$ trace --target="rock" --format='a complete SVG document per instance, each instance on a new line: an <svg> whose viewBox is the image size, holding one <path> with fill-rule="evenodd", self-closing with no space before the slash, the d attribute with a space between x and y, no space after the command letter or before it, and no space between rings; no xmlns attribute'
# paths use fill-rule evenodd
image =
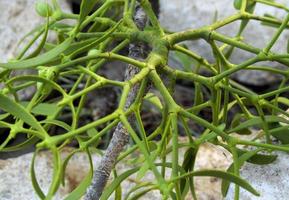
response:
<svg viewBox="0 0 289 200"><path fill-rule="evenodd" d="M0 158L0 200L13 200L18 198L36 200L38 198L35 192L34 192L30 178L30 165L33 153L29 153L18 157L2 160ZM55 195L54 200L62 199L80 183L89 171L89 162L86 154L82 153L77 153L70 160L66 169L65 186L60 188ZM223 149L210 144L203 144L198 152L195 166L197 170L207 168L209 168L225 170L231 163L231 156ZM36 176L42 190L46 193L49 187L52 175L52 169L53 163L51 153L48 151L42 151L36 156L35 166ZM203 200L212 199L216 200L221 198L220 185L222 180L212 177L196 177L195 180L196 192L199 200ZM117 164L117 170L119 175L135 166L137 164L141 166L144 160L135 160L139 157L137 153L133 153L131 157ZM135 181L136 175L132 175L121 184L122 188L123 196L127 194L131 188L135 186L136 180ZM139 199L161 199L161 195L158 190L154 190ZM147 173L141 181L143 182L147 181L154 182L156 177L151 173ZM93 154L92 157L95 168L102 158L97 154ZM63 160L67 155L75 149L69 148L65 148L61 154ZM180 157L183 158L185 148L180 149ZM184 143L188 140L180 136L179 141ZM169 155L167 160L171 160L171 155ZM169 172L166 176L170 177ZM182 162L181 158L180 163Z"/></svg>
<svg viewBox="0 0 289 200"><path fill-rule="evenodd" d="M0 45L0 62L7 62L7 60L14 57L19 50L17 43L28 33L34 28L44 22L44 19L38 15L35 10L35 4L36 0L0 0L0 11L1 9L0 18L1 23L0 26L0 38L2 39ZM67 12L71 12L71 9L69 5L66 1L61 0L60 3L62 9Z"/></svg>
<svg viewBox="0 0 289 200"><path fill-rule="evenodd" d="M289 193L289 179L288 172L289 168L288 164L289 160L289 157L287 153L279 152L275 152L278 156L276 160L272 163L267 165L256 165L247 163L242 167L240 175L246 180L259 192L261 196L257 197L241 188L240 191L240 199L243 200L260 200L258 199L267 200L284 200L288 199ZM234 187L231 183L226 200L232 200L234 196Z"/></svg>
<svg viewBox="0 0 289 200"><path fill-rule="evenodd" d="M0 200L13 200L18 198L21 196L22 199L26 199L37 200L39 199L34 191L31 180L30 175L30 166L33 154L34 153L29 153L18 157L5 160L0 160ZM85 153L78 153L73 156L69 162L66 171L65 187L61 187L55 195L54 199L63 199L67 193L71 192L83 179L89 170L88 159ZM53 164L52 157L51 153L47 151L42 151L37 155L35 163L35 168L36 176L41 188L46 195L52 178L53 169L52 168ZM73 149L66 149L62 154L62 158L65 158ZM100 157L95 155L93 158L94 163L98 163L100 161Z"/></svg>
<svg viewBox="0 0 289 200"><path fill-rule="evenodd" d="M193 0L178 0L174 1L166 0L160 0L160 21L163 27L171 31L180 31L182 30L201 27L205 25L210 25L216 17L219 19L223 19L237 12L234 8L232 0L214 1L216 0L205 0L201 1ZM256 21L251 21L248 25L243 35L246 43L248 43L259 48L264 48L268 42L269 42L276 30L275 28L260 25L260 22ZM255 86L259 86L268 85L280 80L280 76L273 75L267 72L257 71L243 71L234 74L233 78L242 83ZM193 50L210 61L213 61L213 55L210 47L204 40L198 40L187 42L188 46ZM262 16L264 13L268 13L283 20L286 13L281 10L276 8L258 4L255 10L257 14ZM284 32L272 49L275 52L286 52L286 46L289 34L288 32ZM253 55L249 53L236 49L232 57L231 62L237 64L248 59L253 57ZM229 36L234 36L238 30L239 22L237 22L220 29L219 31ZM279 64L266 62L265 65L281 67ZM279 0L278 3L288 4L287 0Z"/></svg>

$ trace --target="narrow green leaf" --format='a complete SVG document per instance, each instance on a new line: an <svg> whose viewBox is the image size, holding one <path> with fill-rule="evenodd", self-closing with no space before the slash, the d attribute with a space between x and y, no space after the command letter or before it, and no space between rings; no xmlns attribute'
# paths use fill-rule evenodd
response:
<svg viewBox="0 0 289 200"><path fill-rule="evenodd" d="M199 138L195 140L195 143L198 144L202 144L202 143L214 140L218 135L214 132L210 132L206 134L204 134ZM224 131L224 130L226 126L225 124L221 124L217 127L220 131Z"/></svg>
<svg viewBox="0 0 289 200"><path fill-rule="evenodd" d="M49 28L49 18L47 18L46 26L44 32L44 34L40 43L36 49L29 55L24 59L28 59L36 56L39 54L40 54L40 53L44 46L46 42L48 34Z"/></svg>
<svg viewBox="0 0 289 200"><path fill-rule="evenodd" d="M186 172L193 171L196 157L197 151L195 148L189 148L185 153L183 162L182 167ZM188 184L189 184L191 192L195 200L196 198L196 196L194 184L194 179L193 177L189 177L189 179L182 179L180 183L180 186L182 195L186 195L184 193L185 185Z"/></svg>
<svg viewBox="0 0 289 200"><path fill-rule="evenodd" d="M249 158L245 161L252 163L252 164L263 165L269 164L275 161L277 157L277 155L271 155L273 154L268 155L264 154L258 154L256 153L254 154ZM248 153L249 152L244 150L238 149L237 150L239 157L240 157L244 154Z"/></svg>
<svg viewBox="0 0 289 200"><path fill-rule="evenodd" d="M9 115L10 117L10 113L6 113L4 114L0 114L0 120L2 120L8 117Z"/></svg>
<svg viewBox="0 0 289 200"><path fill-rule="evenodd" d="M134 193L133 196L128 199L129 200L138 200L139 199L146 194L151 191L155 189L154 185L153 187L150 187L138 192Z"/></svg>
<svg viewBox="0 0 289 200"><path fill-rule="evenodd" d="M64 187L65 184L65 172L67 165L69 161L75 153L79 152L80 150L81 149L76 149L72 151L65 159L62 164L61 171L62 169L61 176L61 182Z"/></svg>
<svg viewBox="0 0 289 200"><path fill-rule="evenodd" d="M145 97L144 96L144 100L148 101L149 102L155 106L160 110L164 109L163 108L162 104L159 98L155 94L151 93L147 93Z"/></svg>
<svg viewBox="0 0 289 200"><path fill-rule="evenodd" d="M115 195L114 200L121 200L122 198L122 189L120 184L116 189L115 191ZM114 170L114 178L116 178L118 176L116 171L114 168L113 172Z"/></svg>
<svg viewBox="0 0 289 200"><path fill-rule="evenodd" d="M82 46L82 47L72 52L73 53L69 56L72 58L73 58L77 55L85 52L96 47L99 44L107 39L118 27L122 22L122 20L121 20L116 24L101 37L88 44L86 46ZM98 51L96 52L101 52L99 51Z"/></svg>
<svg viewBox="0 0 289 200"><path fill-rule="evenodd" d="M65 122L53 119L48 119L40 121L41 124L51 124L61 127L67 131L71 131L71 126L70 126L66 123Z"/></svg>
<svg viewBox="0 0 289 200"><path fill-rule="evenodd" d="M238 158L238 162L240 167L244 164L245 161L249 159L263 149L257 149L253 151L249 151L243 154ZM226 197L230 184L230 181L228 180L223 180L222 182L221 189L223 197ZM227 172L233 173L234 169L234 164L233 162L227 170Z"/></svg>
<svg viewBox="0 0 289 200"><path fill-rule="evenodd" d="M39 141L39 138L35 137L37 136L33 136L29 138L25 141L19 144L9 147L4 148L0 151L3 152L10 152L22 150L26 149L26 148L35 144Z"/></svg>
<svg viewBox="0 0 289 200"><path fill-rule="evenodd" d="M202 91L201 86L199 83L195 82L195 93L194 106L195 106L199 105L203 103L204 99Z"/></svg>
<svg viewBox="0 0 289 200"><path fill-rule="evenodd" d="M51 184L49 188L48 194L47 195L47 199L51 199L54 195L58 189L60 184L61 178L61 173L62 171L60 153L56 147L52 147L51 149L53 157L53 175Z"/></svg>
<svg viewBox="0 0 289 200"><path fill-rule="evenodd" d="M50 116L54 115L56 112L58 108L56 104L45 103L41 103L32 108L31 112L37 115ZM21 105L25 107L30 103L26 101L23 101L19 103L21 104Z"/></svg>
<svg viewBox="0 0 289 200"><path fill-rule="evenodd" d="M281 141L282 144L289 144L289 128L288 124L287 126L281 126L279 123L277 126L269 131L272 136L273 136L280 141Z"/></svg>
<svg viewBox="0 0 289 200"><path fill-rule="evenodd" d="M199 171L195 171L184 174L176 178L171 180L170 182L174 182L180 179L191 176L210 176L224 179L234 183L245 189L255 195L258 196L260 195L248 182L241 178L231 173L226 172L217 170L201 170Z"/></svg>
<svg viewBox="0 0 289 200"><path fill-rule="evenodd" d="M263 123L261 117L255 117L253 118L248 120L242 123L238 126L230 130L229 133L236 132L249 127L260 125ZM284 117L274 116L265 116L265 120L267 123L276 122L282 122L288 124L289 124L289 121L283 118Z"/></svg>
<svg viewBox="0 0 289 200"><path fill-rule="evenodd" d="M97 0L82 0L81 3L80 9L79 20L79 26L82 23L87 16L92 10L97 2Z"/></svg>
<svg viewBox="0 0 289 200"><path fill-rule="evenodd" d="M236 127L242 123L243 123L242 120L242 119L244 116L244 114L237 113L234 117L231 123L231 128L235 128ZM251 134L251 131L247 128L243 128L245 129L242 129L238 131L235 132L239 134L242 135L247 135Z"/></svg>
<svg viewBox="0 0 289 200"><path fill-rule="evenodd" d="M51 6L48 3L40 1L41 0L38 0L35 5L36 12L37 12L39 16L43 17L47 17L52 15L53 14L53 10Z"/></svg>
<svg viewBox="0 0 289 200"><path fill-rule="evenodd" d="M31 179L33 187L35 191L40 199L45 199L45 196L39 185L38 181L37 180L34 167L35 163L35 159L38 151L35 151L33 155L33 156L30 169Z"/></svg>
<svg viewBox="0 0 289 200"><path fill-rule="evenodd" d="M91 155L88 149L87 148L87 152L86 150L89 160L90 166L90 170L88 174L84 179L78 186L78 187L71 192L64 200L77 200L81 199L89 185L90 185L93 174L93 165Z"/></svg>
<svg viewBox="0 0 289 200"><path fill-rule="evenodd" d="M287 53L289 53L289 40L287 40Z"/></svg>
<svg viewBox="0 0 289 200"><path fill-rule="evenodd" d="M0 67L6 68L9 69L19 69L32 68L40 65L44 65L49 62L53 59L58 56L69 47L73 40L73 38L67 38L66 40L51 50L45 53L34 58L32 58L25 60L7 63L0 63Z"/></svg>
<svg viewBox="0 0 289 200"><path fill-rule="evenodd" d="M139 183L130 189L126 194L124 198L126 200L128 200L130 196L136 192L137 190L148 187L152 187L153 185L153 183L149 182L142 182L140 183Z"/></svg>
<svg viewBox="0 0 289 200"><path fill-rule="evenodd" d="M43 137L46 132L42 126L40 124L34 117L34 116L27 112L25 108L13 101L7 97L1 94L0 95L0 108L16 117L20 118L23 121L28 124L32 127L40 131L39 134L41 134Z"/></svg>
<svg viewBox="0 0 289 200"><path fill-rule="evenodd" d="M235 9L240 10L242 4L242 0L234 0L234 4L233 4L235 8Z"/></svg>
<svg viewBox="0 0 289 200"><path fill-rule="evenodd" d="M118 176L118 177L114 179L112 183L108 185L107 186L104 191L100 199L101 200L105 200L109 199L110 196L123 181L128 177L135 173L139 170L139 167L137 167L132 169L131 169Z"/></svg>
<svg viewBox="0 0 289 200"><path fill-rule="evenodd" d="M284 97L278 97L277 100L278 102L283 104L289 106L289 99Z"/></svg>
<svg viewBox="0 0 289 200"><path fill-rule="evenodd" d="M33 81L47 84L52 87L56 90L60 92L63 96L67 95L65 91L63 90L61 86L54 82L48 79L35 75L21 75L23 76L19 76L11 78L8 82L7 80L7 84L9 84L15 81Z"/></svg>
<svg viewBox="0 0 289 200"><path fill-rule="evenodd" d="M89 129L87 131L87 135L91 137L92 137L96 136L99 132L94 128Z"/></svg>

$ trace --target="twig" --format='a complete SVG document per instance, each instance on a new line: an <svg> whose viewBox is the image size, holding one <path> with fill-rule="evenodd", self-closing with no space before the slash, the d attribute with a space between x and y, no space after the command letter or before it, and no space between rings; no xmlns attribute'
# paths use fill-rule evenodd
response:
<svg viewBox="0 0 289 200"><path fill-rule="evenodd" d="M100 198L109 177L111 172L115 165L117 158L129 140L129 136L127 131L121 123L119 123L116 128L113 134L112 138L106 151L102 158L101 163L100 161L98 168L94 172L91 184L86 193L85 200L97 200ZM129 49L129 57L139 60L143 60L147 55L147 48L145 44L140 42L136 42L138 43L130 44ZM147 18L146 15L140 6L137 6L134 18L135 23L139 29L143 30L147 22ZM133 103L137 95L140 85L136 83L132 88L129 93L126 101L125 108L126 109ZM135 76L139 71L139 69L132 65L128 65L125 75L125 80L128 80ZM131 121L133 117L129 117L129 121Z"/></svg>

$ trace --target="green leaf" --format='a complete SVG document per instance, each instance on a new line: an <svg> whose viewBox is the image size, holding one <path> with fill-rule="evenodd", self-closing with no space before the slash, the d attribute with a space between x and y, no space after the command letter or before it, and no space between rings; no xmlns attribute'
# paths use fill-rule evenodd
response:
<svg viewBox="0 0 289 200"><path fill-rule="evenodd" d="M280 24L272 22L265 21L261 21L261 25L268 26L272 27L277 28L281 25ZM267 13L266 14L265 12L264 17L274 19L272 20L281 21L279 19L274 16Z"/></svg>
<svg viewBox="0 0 289 200"><path fill-rule="evenodd" d="M152 93L147 93L145 97L143 98L146 100L151 103L155 106L160 110L164 109L163 108L162 104L159 98L159 97Z"/></svg>
<svg viewBox="0 0 289 200"><path fill-rule="evenodd" d="M54 115L57 111L58 108L56 104L42 103L39 104L32 108L31 112L37 115L50 116ZM28 107L26 106L30 103L27 101L23 101L19 103L24 107Z"/></svg>
<svg viewBox="0 0 289 200"><path fill-rule="evenodd" d="M195 93L194 106L195 106L199 105L203 103L204 99L200 83L195 82Z"/></svg>
<svg viewBox="0 0 289 200"><path fill-rule="evenodd" d="M27 112L25 108L13 101L7 97L1 94L0 95L0 108L16 117L20 118L23 121L28 124L32 127L40 131L39 133L40 133L43 137L46 132L42 126L40 124L34 117L34 116Z"/></svg>
<svg viewBox="0 0 289 200"><path fill-rule="evenodd" d="M288 124L287 126L282 126L279 124L274 128L269 131L272 136L273 136L280 141L281 141L282 144L289 144L289 128Z"/></svg>
<svg viewBox="0 0 289 200"><path fill-rule="evenodd" d="M242 0L234 0L234 5L235 9L240 10L242 4Z"/></svg>
<svg viewBox="0 0 289 200"><path fill-rule="evenodd" d="M69 47L73 40L73 38L67 38L66 40L51 50L43 54L36 57L25 60L7 63L0 63L0 67L6 68L9 69L23 69L36 67L40 65L44 65L52 60L58 56Z"/></svg>
<svg viewBox="0 0 289 200"><path fill-rule="evenodd" d="M287 53L289 53L289 40L287 40Z"/></svg>
<svg viewBox="0 0 289 200"><path fill-rule="evenodd" d="M238 162L240 167L244 164L245 161L249 159L257 153L263 149L257 149L253 151L249 151L245 153L238 158ZM230 182L229 180L223 180L222 182L221 189L223 197L225 197L227 194L229 188ZM234 164L233 162L227 170L227 172L231 172L231 174L234 170Z"/></svg>
<svg viewBox="0 0 289 200"><path fill-rule="evenodd" d="M87 131L87 135L91 137L92 137L96 136L99 132L94 128L89 129Z"/></svg>
<svg viewBox="0 0 289 200"><path fill-rule="evenodd" d="M85 194L86 190L89 186L90 185L93 174L93 165L91 155L88 149L86 151L88 155L90 165L90 169L89 173L84 179L78 186L78 187L71 192L64 200L77 200L81 199L84 194Z"/></svg>
<svg viewBox="0 0 289 200"><path fill-rule="evenodd" d="M277 20L279 19L274 16L270 14L266 13L265 12L264 17L272 18L273 19Z"/></svg>
<svg viewBox="0 0 289 200"><path fill-rule="evenodd" d="M19 144L9 147L4 148L0 151L3 152L10 152L22 150L26 149L26 148L35 144L39 141L39 138L35 137L37 136L33 136L29 138L25 141Z"/></svg>
<svg viewBox="0 0 289 200"><path fill-rule="evenodd" d="M196 157L197 151L198 150L194 148L190 148L185 152L184 159L182 165L182 167L186 172L193 171ZM194 179L195 178L191 177L187 180L188 179L182 179L180 183L181 192L184 196L185 186L187 184L189 184L191 192L194 197L195 200L196 198L196 196L194 184Z"/></svg>
<svg viewBox="0 0 289 200"><path fill-rule="evenodd" d="M289 99L284 97L278 97L277 100L278 102L283 104L289 106Z"/></svg>
<svg viewBox="0 0 289 200"><path fill-rule="evenodd" d="M209 133L201 135L200 138L196 139L195 142L198 145L203 143L206 142L210 141L215 140L215 139L218 135L214 132L209 132ZM217 127L220 131L224 131L224 130L226 126L224 123L222 124L221 124Z"/></svg>
<svg viewBox="0 0 289 200"><path fill-rule="evenodd" d="M137 190L148 187L152 187L154 184L150 182L143 182L139 183L130 189L126 194L124 198L126 200L128 200L131 194L134 194Z"/></svg>
<svg viewBox="0 0 289 200"><path fill-rule="evenodd" d="M174 182L178 180L186 177L195 176L210 176L224 179L234 183L245 189L255 195L258 196L260 195L248 182L241 178L231 173L226 172L217 170L201 170L199 171L195 171L187 173L171 180L170 182Z"/></svg>
<svg viewBox="0 0 289 200"><path fill-rule="evenodd" d="M83 53L94 48L99 44L107 39L118 27L122 22L122 20L121 20L117 23L111 28L101 37L88 44L86 46L82 46L82 47L74 51L73 52L71 55L68 55L72 58L81 53ZM99 53L100 53L100 51L96 51Z"/></svg>
<svg viewBox="0 0 289 200"><path fill-rule="evenodd" d="M100 198L100 200L105 200L109 199L110 196L124 180L128 177L137 172L140 168L138 167L131 169L127 171L120 175L116 178L108 185L107 186L104 191Z"/></svg>
<svg viewBox="0 0 289 200"><path fill-rule="evenodd" d="M67 131L71 131L71 126L70 126L66 123L65 122L53 119L48 119L40 121L41 124L50 124L57 125L55 126L61 127Z"/></svg>
<svg viewBox="0 0 289 200"><path fill-rule="evenodd" d="M31 179L33 187L36 193L39 197L41 199L45 199L45 196L43 192L40 187L36 177L35 172L34 165L36 156L38 151L36 150L33 155L33 156L30 169Z"/></svg>
<svg viewBox="0 0 289 200"><path fill-rule="evenodd" d="M81 3L80 9L79 20L79 25L80 25L92 10L97 2L97 0L82 0Z"/></svg>
<svg viewBox="0 0 289 200"><path fill-rule="evenodd" d="M7 80L7 84L9 84L15 81L33 81L42 83L47 84L52 87L58 91L64 96L66 96L67 95L65 91L62 88L62 87L53 81L50 80L36 75L21 75L23 76L19 76L11 78L8 82Z"/></svg>
<svg viewBox="0 0 289 200"><path fill-rule="evenodd" d="M261 117L253 117L253 118L246 121L242 123L236 127L230 130L229 133L240 131L240 130L254 126L261 125L263 123ZM265 116L265 120L267 123L276 122L282 122L288 124L289 124L289 121L283 118L284 117L274 116Z"/></svg>
<svg viewBox="0 0 289 200"><path fill-rule="evenodd" d="M242 119L244 116L244 114L237 113L234 117L231 123L231 128L234 128L238 126L243 123L242 120ZM251 133L251 131L247 128L243 128L245 129L242 129L238 131L235 132L241 135L250 135Z"/></svg>
<svg viewBox="0 0 289 200"><path fill-rule="evenodd" d="M250 163L260 165L264 165L269 164L275 161L277 157L277 155L271 155L273 154L268 155L264 154L256 154L258 153L254 154L249 158L246 161ZM237 149L237 150L239 157L240 157L245 154L249 152L250 151L240 150L242 149Z"/></svg>
<svg viewBox="0 0 289 200"><path fill-rule="evenodd" d="M46 42L48 34L49 28L49 18L47 18L46 26L45 28L43 37L40 43L36 49L29 55L24 59L27 59L37 56L42 50Z"/></svg>
<svg viewBox="0 0 289 200"><path fill-rule="evenodd" d="M40 1L42 0L38 0L35 5L36 12L37 12L39 16L46 17L51 16L53 14L53 10L51 6L48 3L44 2Z"/></svg>
<svg viewBox="0 0 289 200"><path fill-rule="evenodd" d="M116 189L115 191L115 195L114 200L121 200L122 198L122 189L120 184ZM113 170L114 172L113 171L114 174L115 179L117 177L117 173L115 169Z"/></svg>
<svg viewBox="0 0 289 200"><path fill-rule="evenodd" d="M245 11L251 14L253 13L256 5L256 2L252 2L248 1L246 6ZM249 22L251 20L247 19L243 19L241 22L240 26L239 33L242 33L245 28Z"/></svg>
<svg viewBox="0 0 289 200"><path fill-rule="evenodd" d="M61 169L62 170L61 175L61 182L64 187L65 184L65 172L67 165L69 161L75 153L79 152L80 150L81 149L76 149L74 150L67 156L63 162Z"/></svg>
<svg viewBox="0 0 289 200"><path fill-rule="evenodd" d="M149 187L138 192L135 192L132 197L131 197L127 200L139 200L142 196L155 189L154 185L153 187Z"/></svg>
<svg viewBox="0 0 289 200"><path fill-rule="evenodd" d="M197 65L197 61L196 61L189 56L185 54L178 51L175 51L173 55L173 59L174 57L182 66L185 71L190 72L192 71L192 67L193 65Z"/></svg>
<svg viewBox="0 0 289 200"><path fill-rule="evenodd" d="M0 114L0 120L2 120L8 117L9 115L10 117L10 113L6 113L4 114Z"/></svg>
<svg viewBox="0 0 289 200"><path fill-rule="evenodd" d="M58 189L60 184L61 178L62 167L61 164L60 152L54 145L51 149L53 157L52 156L53 164L53 175L52 179L47 196L47 199L51 199L54 195Z"/></svg>

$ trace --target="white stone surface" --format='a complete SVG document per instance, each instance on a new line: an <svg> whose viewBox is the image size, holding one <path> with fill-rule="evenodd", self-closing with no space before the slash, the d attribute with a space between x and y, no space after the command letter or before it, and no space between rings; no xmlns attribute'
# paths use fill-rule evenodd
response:
<svg viewBox="0 0 289 200"><path fill-rule="evenodd" d="M171 31L179 31L194 28L198 28L206 25L210 25L216 17L218 20L223 19L237 12L233 6L233 0L173 0L175 1L167 0L160 0L160 21L163 27ZM243 35L245 39L245 42L259 48L265 47L277 29L266 26L262 26L259 21L251 21L248 25ZM265 82L270 83L275 82L279 78L271 74L255 72L248 73L246 72L238 73L237 79L242 82L246 83L250 83L254 85L261 85ZM201 39L196 41L188 42L191 49L211 61L213 61L212 51L207 43ZM258 4L255 9L255 13L262 16L265 12L282 19L285 17L285 12L279 9L272 7ZM272 51L279 52L286 52L288 38L289 34L288 29L282 33L280 38L274 46ZM254 55L237 49L232 57L231 62L237 64L253 56ZM236 22L221 29L219 31L229 36L234 36L237 32L240 22ZM276 2L289 5L288 0L276 0ZM268 63L271 65L279 66L277 63Z"/></svg>
<svg viewBox="0 0 289 200"><path fill-rule="evenodd" d="M255 196L241 188L240 191L240 200L287 200L289 196L289 178L288 174L289 168L289 157L288 153L276 152L278 156L276 160L272 164L266 165L255 165L247 163L243 166L241 172L241 176L251 184L261 195L259 198ZM234 187L232 183L227 194L226 200L230 200L234 199Z"/></svg>
<svg viewBox="0 0 289 200"><path fill-rule="evenodd" d="M21 156L4 160L0 160L0 200L13 200L21 198L22 199L37 200L38 198L32 187L30 176L30 165L33 153L29 153ZM78 185L88 172L89 168L89 163L86 154L82 153L77 153L70 160L66 169L66 183L65 187L61 187L56 194L54 198L56 200L62 199ZM209 144L203 144L198 152L195 165L196 170L207 169L216 169L225 170L231 163L231 156L222 148ZM220 185L222 180L214 177L195 177L195 186L198 200L221 199ZM42 189L46 194L51 180L53 163L51 153L47 151L41 151L36 158L35 167L36 175ZM139 153L135 152L131 157L117 164L117 170L119 175L124 172L136 166L142 166L144 160L136 158L139 158ZM128 178L121 184L123 196L125 196L131 188L135 186L136 180L136 173ZM161 199L161 195L157 189L148 193L139 200L157 199ZM142 182L155 182L156 180L153 174L150 172L143 177ZM100 161L100 156L95 154L92 157L95 169ZM69 148L65 148L61 155L63 160L73 149ZM183 147L180 151L180 158L183 158L185 149ZM166 170L168 179L170 176L170 170ZM180 142L188 141L180 137ZM188 195L187 200L193 199L190 195ZM168 156L168 161L171 160L171 155ZM110 199L113 200L114 196L112 195ZM180 159L180 164L182 163L182 159Z"/></svg>
<svg viewBox="0 0 289 200"><path fill-rule="evenodd" d="M0 0L0 40L1 38L0 47L0 62L5 62L14 57L19 50L17 44L21 39L25 35L38 25L39 25L45 21L42 17L38 16L35 10L35 4L36 0ZM64 0L58 1L60 2L62 9L69 12L70 10L69 4Z"/></svg>

